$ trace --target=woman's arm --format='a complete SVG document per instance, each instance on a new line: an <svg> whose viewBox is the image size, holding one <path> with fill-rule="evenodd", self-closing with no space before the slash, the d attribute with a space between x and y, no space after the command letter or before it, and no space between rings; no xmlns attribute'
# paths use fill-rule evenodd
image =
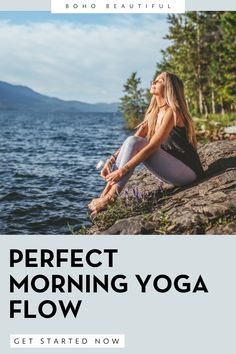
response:
<svg viewBox="0 0 236 354"><path fill-rule="evenodd" d="M173 112L172 109L168 109L165 114L164 118L158 130L153 136L150 140L148 144L135 155L126 165L122 167L123 168L127 169L127 164L128 165L128 169L131 169L137 166L137 165L145 160L155 152L166 139L173 128L174 126Z"/></svg>
<svg viewBox="0 0 236 354"><path fill-rule="evenodd" d="M116 159L121 149L121 148L122 147L118 148L114 154L112 156ZM113 162L115 162L114 160Z"/></svg>
<svg viewBox="0 0 236 354"><path fill-rule="evenodd" d="M139 164L145 160L150 156L160 147L161 143L165 141L172 129L173 129L174 125L173 113L171 109L168 109L165 114L164 118L157 132L153 136L147 145L142 149L132 158L122 168L118 170L113 172L106 177L108 181L116 182L131 169L135 168Z"/></svg>
<svg viewBox="0 0 236 354"><path fill-rule="evenodd" d="M112 164L116 162L117 157L121 149L121 146L115 153L110 156L106 162L101 172L101 176L105 179L110 172ZM145 122L143 122L138 126L139 128L135 134L133 135L137 136L144 137L147 135L148 129L148 125L146 120Z"/></svg>
<svg viewBox="0 0 236 354"><path fill-rule="evenodd" d="M138 126L139 128L135 134L133 135L136 136L145 137L147 135L148 131L148 125L146 120L145 122L143 122ZM111 156L111 162L114 163L121 149L121 147L112 155Z"/></svg>
<svg viewBox="0 0 236 354"><path fill-rule="evenodd" d="M134 136L146 137L148 132L148 124L147 120L143 122L142 121L141 125L138 125L138 129L136 133L135 132Z"/></svg>

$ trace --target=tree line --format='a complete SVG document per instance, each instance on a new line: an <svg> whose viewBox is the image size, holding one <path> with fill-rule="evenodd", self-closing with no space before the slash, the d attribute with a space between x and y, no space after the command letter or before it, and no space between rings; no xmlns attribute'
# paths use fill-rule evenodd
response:
<svg viewBox="0 0 236 354"><path fill-rule="evenodd" d="M167 20L169 25L168 34L164 37L170 43L166 50L162 50L162 58L157 64L154 76L163 71L168 71L176 73L184 82L186 98L192 115L198 116L221 113L220 114L235 112L236 108L236 29L236 12L188 12L180 15L172 14L167 16ZM139 88L141 81L137 76L137 73L132 73L124 86L125 95L121 98L120 109L124 115L128 126L132 126L134 121L140 121L143 117L148 102L149 96L147 90Z"/></svg>

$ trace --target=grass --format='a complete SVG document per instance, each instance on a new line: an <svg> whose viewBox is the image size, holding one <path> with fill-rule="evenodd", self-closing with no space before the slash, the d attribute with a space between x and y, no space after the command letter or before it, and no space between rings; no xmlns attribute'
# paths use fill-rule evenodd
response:
<svg viewBox="0 0 236 354"><path fill-rule="evenodd" d="M121 198L116 201L114 205L108 206L107 210L97 215L94 221L94 223L99 229L103 230L107 229L111 226L118 220L140 215L147 221L148 221L151 215L151 212L156 204L155 199L146 197L147 198L143 198L137 199L132 197Z"/></svg>
<svg viewBox="0 0 236 354"><path fill-rule="evenodd" d="M141 216L143 221L152 221L152 212L157 209L157 205L159 210L158 212L159 216L157 222L157 227L155 231L159 234L164 234L167 232L167 228L170 224L166 214L160 209L164 204L167 197L166 193L161 188L151 193L145 193L141 194L137 189L131 189L131 196L126 193L126 197L121 197L115 201L114 205L109 205L106 211L97 214L97 215L93 220L94 227L100 231L106 230L114 224L118 220L124 219L137 216ZM90 233L90 228L82 226L79 231L75 232L70 229L73 234L85 235Z"/></svg>
<svg viewBox="0 0 236 354"><path fill-rule="evenodd" d="M158 203L157 192L155 192L152 194L146 194L142 195L135 190L135 195L130 195L125 197L121 197L117 199L113 205L109 205L106 211L97 214L93 221L94 226L101 231L105 230L112 226L117 220L133 217L138 215L142 217L144 221L149 221L152 215L152 212ZM70 226L70 230L73 234L77 234L84 235L89 234L89 228L82 226L79 231L74 231ZM160 191L159 196L160 198Z"/></svg>
<svg viewBox="0 0 236 354"><path fill-rule="evenodd" d="M164 211L165 210L160 209L158 212L159 216L159 218L157 226L154 231L157 234L161 234L166 235L164 234L169 234L168 229L171 224L171 223L167 215Z"/></svg>

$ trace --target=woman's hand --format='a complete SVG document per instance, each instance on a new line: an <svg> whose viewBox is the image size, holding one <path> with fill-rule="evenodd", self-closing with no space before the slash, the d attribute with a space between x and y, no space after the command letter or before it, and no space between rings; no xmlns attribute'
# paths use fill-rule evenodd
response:
<svg viewBox="0 0 236 354"><path fill-rule="evenodd" d="M121 170L122 169L119 169L111 173L105 178L108 183L109 181L111 185L114 185L116 183L122 178L123 174Z"/></svg>
<svg viewBox="0 0 236 354"><path fill-rule="evenodd" d="M108 159L105 164L101 172L101 178L102 176L105 180L107 176L111 171L111 169L113 162L110 160L112 159Z"/></svg>

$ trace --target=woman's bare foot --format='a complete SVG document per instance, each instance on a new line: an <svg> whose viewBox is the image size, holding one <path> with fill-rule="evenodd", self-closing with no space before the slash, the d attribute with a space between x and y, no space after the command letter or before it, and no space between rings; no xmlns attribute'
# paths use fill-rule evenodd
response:
<svg viewBox="0 0 236 354"><path fill-rule="evenodd" d="M113 185L110 190L105 196L98 198L91 203L90 202L89 207L92 212L91 216L93 217L97 215L98 212L102 211L107 209L108 205L112 204L117 198L119 194L118 187L115 185ZM91 204L93 205L90 205Z"/></svg>
<svg viewBox="0 0 236 354"><path fill-rule="evenodd" d="M93 200L87 205L90 210L93 210L93 206L95 202L96 203L98 201L100 201L98 200L102 197L101 196L98 198L91 199Z"/></svg>
<svg viewBox="0 0 236 354"><path fill-rule="evenodd" d="M88 204L88 208L91 210L92 210L94 206L94 202L95 203L100 200L100 198L106 197L105 196L110 190L112 186L110 183L111 182L108 182L105 188L101 194L99 198L95 198Z"/></svg>

